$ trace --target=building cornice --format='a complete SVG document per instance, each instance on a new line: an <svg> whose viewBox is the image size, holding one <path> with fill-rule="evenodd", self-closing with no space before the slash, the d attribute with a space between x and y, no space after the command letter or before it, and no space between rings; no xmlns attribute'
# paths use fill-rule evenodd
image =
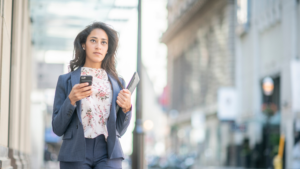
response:
<svg viewBox="0 0 300 169"><path fill-rule="evenodd" d="M282 6L281 1L276 1L278 2L274 2L270 7L263 11L253 19L252 24L253 22L256 26L257 25L259 31L262 32L268 29L277 23L281 21L282 17Z"/></svg>
<svg viewBox="0 0 300 169"><path fill-rule="evenodd" d="M183 11L175 21L168 25L168 28L164 33L161 38L161 42L165 43L166 44L174 37L174 33L175 34L181 30L195 15L204 5L208 0L195 0L194 3L192 3L188 6L186 10L183 10Z"/></svg>

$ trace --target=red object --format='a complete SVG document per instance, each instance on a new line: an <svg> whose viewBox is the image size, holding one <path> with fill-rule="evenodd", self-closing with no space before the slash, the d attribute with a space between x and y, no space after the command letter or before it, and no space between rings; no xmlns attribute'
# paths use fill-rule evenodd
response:
<svg viewBox="0 0 300 169"><path fill-rule="evenodd" d="M169 94L169 87L167 86L165 86L163 92L160 97L159 99L159 103L164 107L167 107L169 104L169 96L168 98Z"/></svg>

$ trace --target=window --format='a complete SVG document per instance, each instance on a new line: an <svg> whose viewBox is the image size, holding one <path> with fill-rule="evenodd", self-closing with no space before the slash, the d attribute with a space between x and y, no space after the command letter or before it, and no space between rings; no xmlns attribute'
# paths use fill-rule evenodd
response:
<svg viewBox="0 0 300 169"><path fill-rule="evenodd" d="M237 20L238 24L247 24L248 22L249 17L248 16L248 0L237 0Z"/></svg>
<svg viewBox="0 0 300 169"><path fill-rule="evenodd" d="M249 25L249 19L250 5L249 0L236 0L236 6L237 30L238 34L242 34L246 32L247 32Z"/></svg>

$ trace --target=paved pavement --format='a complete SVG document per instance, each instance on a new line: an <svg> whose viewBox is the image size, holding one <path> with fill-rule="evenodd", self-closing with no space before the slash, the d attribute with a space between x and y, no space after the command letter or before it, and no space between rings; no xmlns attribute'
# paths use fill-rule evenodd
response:
<svg viewBox="0 0 300 169"><path fill-rule="evenodd" d="M55 161L48 161L50 162L45 162L45 164L44 169L59 169L59 162ZM122 164L122 169L131 169L131 167L125 160Z"/></svg>
<svg viewBox="0 0 300 169"><path fill-rule="evenodd" d="M49 162L45 162L45 164L44 169L59 169L59 162L51 161L47 161Z"/></svg>

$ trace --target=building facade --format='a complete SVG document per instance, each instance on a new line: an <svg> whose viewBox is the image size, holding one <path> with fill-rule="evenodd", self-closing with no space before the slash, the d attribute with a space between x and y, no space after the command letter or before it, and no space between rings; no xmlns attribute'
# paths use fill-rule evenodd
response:
<svg viewBox="0 0 300 169"><path fill-rule="evenodd" d="M30 141L30 107L31 103L30 99L31 89L31 63L32 61L30 53L31 48L30 23L28 0L13 0L0 0L0 12L2 17L0 19L0 101L0 169L17 168L30 168L30 156L31 152Z"/></svg>
<svg viewBox="0 0 300 169"><path fill-rule="evenodd" d="M237 17L236 46L236 85L239 101L238 108L239 116L238 118L240 122L246 124L248 129L245 134L249 139L251 147L259 149L260 152L266 152L259 158L264 159L259 166L268 166L272 165L272 160L277 153L277 147L279 143L279 136L285 136L285 154L283 161L285 168L299 168L300 166L295 166L298 159L294 156L293 152L297 150L294 141L299 134L299 110L298 106L299 87L298 83L299 75L299 27L300 20L299 5L299 1L293 0L253 1L245 0L243 1L237 1L239 9ZM264 94L262 86L264 78L271 77L274 83L274 90L272 95L268 97ZM268 121L262 107L269 101L276 106L275 114L270 117Z"/></svg>
<svg viewBox="0 0 300 169"><path fill-rule="evenodd" d="M298 80L300 76L299 47L300 34L299 29L300 18L299 1L295 0L265 0L261 1L239 0L212 0L208 1L202 0L168 0L168 28L161 39L168 46L168 83L170 103L169 108L169 123L172 128L168 150L183 154L195 150L199 153L199 165L239 166L257 168L264 168L272 166L273 160L277 154L280 136L285 138L284 154L282 159L284 168L295 168L300 157L298 151L300 125L299 118L299 84ZM266 77L272 78L274 89L270 96L264 95L263 82ZM271 113L266 109L271 104Z"/></svg>
<svg viewBox="0 0 300 169"><path fill-rule="evenodd" d="M168 28L161 40L168 46L168 82L170 103L169 108L169 124L171 127L171 133L168 150L174 153L181 155L187 154L192 152L197 153L202 165L220 165L225 163L226 151L226 147L229 143L229 138L220 142L220 133L227 135L229 131L227 123L221 124L218 118L218 90L223 87L234 87L235 83L235 46L234 41L235 29L235 1L231 0L222 1L218 0L170 0L168 3ZM226 130L220 132L222 128Z"/></svg>

